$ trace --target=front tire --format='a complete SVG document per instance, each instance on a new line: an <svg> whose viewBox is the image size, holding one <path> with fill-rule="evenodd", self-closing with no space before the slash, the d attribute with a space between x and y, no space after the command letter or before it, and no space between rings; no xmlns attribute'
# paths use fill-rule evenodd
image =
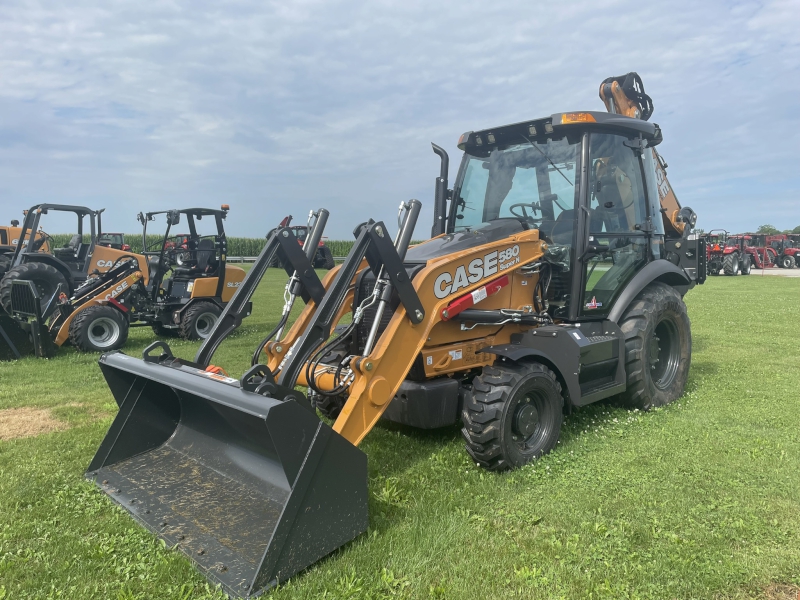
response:
<svg viewBox="0 0 800 600"><path fill-rule="evenodd" d="M69 338L72 344L80 350L86 352L106 352L122 348L127 340L129 327L127 321L120 311L110 306L92 306L79 311L69 326Z"/></svg>
<svg viewBox="0 0 800 600"><path fill-rule="evenodd" d="M520 467L552 450L558 441L563 417L563 399L561 387L553 371L539 363L521 364L497 364L485 368L473 381L472 389L465 394L462 415L462 432L468 453L477 464L489 470L500 471Z"/></svg>
<svg viewBox="0 0 800 600"><path fill-rule="evenodd" d="M690 321L683 300L675 288L656 282L647 286L634 300L625 312L619 324L625 338L625 350L627 389L620 396L621 402L627 407L645 410L669 404L683 394L688 376L691 359L691 336Z"/></svg>
<svg viewBox="0 0 800 600"><path fill-rule="evenodd" d="M751 260L750 256L745 256L742 262L741 269L741 275L749 275L751 272Z"/></svg>
<svg viewBox="0 0 800 600"><path fill-rule="evenodd" d="M726 276L734 276L738 274L739 268L739 257L735 252L726 256L723 261L723 271Z"/></svg>
<svg viewBox="0 0 800 600"><path fill-rule="evenodd" d="M793 256L789 255L785 255L779 258L779 266L785 269L790 269L794 268L795 264L795 260Z"/></svg>
<svg viewBox="0 0 800 600"><path fill-rule="evenodd" d="M54 267L45 263L33 262L28 262L9 269L0 283L0 303L7 312L11 313L11 297L12 281L17 280L25 280L32 281L37 289L43 313L51 299L61 285L61 291L69 295L70 289L64 276ZM50 308L51 313L55 308L54 303ZM43 318L48 318L49 314L43 314Z"/></svg>
<svg viewBox="0 0 800 600"><path fill-rule="evenodd" d="M216 304L209 302L196 302L187 309L181 320L180 326L181 338L188 340L197 340L207 338L214 326L222 311Z"/></svg>

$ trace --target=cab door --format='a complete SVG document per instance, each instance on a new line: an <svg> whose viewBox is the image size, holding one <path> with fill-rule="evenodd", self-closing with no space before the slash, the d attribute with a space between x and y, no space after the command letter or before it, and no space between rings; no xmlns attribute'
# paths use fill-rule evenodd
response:
<svg viewBox="0 0 800 600"><path fill-rule="evenodd" d="M589 141L589 177L588 194L584 197L588 236L588 243L582 261L582 295L579 311L579 318L606 317L621 290L646 263L660 256L663 248L663 223L658 210L658 198L652 149L638 150L636 141L624 136L606 133L591 133Z"/></svg>

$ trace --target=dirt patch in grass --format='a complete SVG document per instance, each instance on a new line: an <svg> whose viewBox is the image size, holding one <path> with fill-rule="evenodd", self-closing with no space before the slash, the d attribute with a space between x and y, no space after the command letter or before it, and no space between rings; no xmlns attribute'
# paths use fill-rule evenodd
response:
<svg viewBox="0 0 800 600"><path fill-rule="evenodd" d="M764 600L800 600L800 587L791 585L772 584L764 589Z"/></svg>
<svg viewBox="0 0 800 600"><path fill-rule="evenodd" d="M0 440L4 441L36 436L46 433L67 429L69 425L65 422L54 418L48 409L23 407L0 410Z"/></svg>

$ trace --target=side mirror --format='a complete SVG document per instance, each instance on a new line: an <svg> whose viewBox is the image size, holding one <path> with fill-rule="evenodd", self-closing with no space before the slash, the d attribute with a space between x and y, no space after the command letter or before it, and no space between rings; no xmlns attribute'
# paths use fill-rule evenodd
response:
<svg viewBox="0 0 800 600"><path fill-rule="evenodd" d="M146 220L146 219L143 213L141 212L137 214L137 220L143 225L145 224Z"/></svg>
<svg viewBox="0 0 800 600"><path fill-rule="evenodd" d="M180 213L176 210L171 210L167 212L168 225L172 226L180 224Z"/></svg>

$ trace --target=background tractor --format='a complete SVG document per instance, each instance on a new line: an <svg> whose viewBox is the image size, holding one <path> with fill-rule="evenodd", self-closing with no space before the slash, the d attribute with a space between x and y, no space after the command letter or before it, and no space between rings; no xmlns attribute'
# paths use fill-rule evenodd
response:
<svg viewBox="0 0 800 600"><path fill-rule="evenodd" d="M472 461L492 472L520 467L555 448L565 413L607 398L642 411L670 403L683 394L691 363L691 328L683 295L705 279L706 243L692 234L697 215L679 204L666 178L665 163L654 149L662 140L661 128L647 121L653 108L636 73L604 81L599 92L609 112L568 112L463 134L457 145L464 153L453 189L447 189L448 153L434 145L441 159L430 239L409 248L421 206L417 199L402 203L399 231L392 237L384 223L370 220L355 227L355 242L345 261L319 280L311 264L328 212L319 209L302 249L290 226L277 228L192 362L175 358L164 341L148 346L141 360L116 352L103 354L99 365L120 410L89 468L86 476L168 545L181 550L232 597L252 597L290 577L365 531L368 524L367 457L357 446L381 418L422 429L460 424L466 449ZM255 349L249 369L237 379L210 362L218 346L236 329L264 272L279 251L289 274L283 318ZM305 301L305 309L290 327L287 317L297 297ZM335 419L330 427L313 408Z"/></svg>
<svg viewBox="0 0 800 600"><path fill-rule="evenodd" d="M331 250L325 243L323 239L320 239L312 260L313 267L329 270L335 266L334 258ZM303 246L310 230L308 225L298 225L290 226L293 217L290 214L281 221L280 227L289 227L297 240L299 245ZM280 249L271 262L270 267L285 268L287 261L285 255ZM275 230L272 230L267 235L268 238Z"/></svg>
<svg viewBox="0 0 800 600"><path fill-rule="evenodd" d="M745 234L728 235L725 243L723 265L723 271L725 275L734 276L740 272L744 275L749 275L753 267L760 269L771 268L775 266L773 259L776 252L762 245L758 246L758 234Z"/></svg>
<svg viewBox="0 0 800 600"><path fill-rule="evenodd" d="M722 229L715 229L708 232L703 235L706 248L707 274L717 276L722 272L724 264L726 243L728 232Z"/></svg>
<svg viewBox="0 0 800 600"><path fill-rule="evenodd" d="M766 236L766 243L768 247L773 249L776 254L774 260L775 264L781 268L790 269L800 265L800 249L799 244L791 239L789 235L785 234L774 234L776 235Z"/></svg>

